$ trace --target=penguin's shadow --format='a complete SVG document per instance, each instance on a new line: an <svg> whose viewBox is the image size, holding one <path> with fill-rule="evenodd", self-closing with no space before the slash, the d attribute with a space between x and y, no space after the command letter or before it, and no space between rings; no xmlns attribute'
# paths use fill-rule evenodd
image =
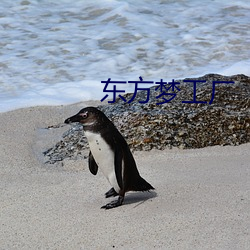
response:
<svg viewBox="0 0 250 250"><path fill-rule="evenodd" d="M125 197L123 205L135 204L134 208L142 204L148 200L157 197L157 193L154 191L147 191L143 192L135 192L127 193Z"/></svg>

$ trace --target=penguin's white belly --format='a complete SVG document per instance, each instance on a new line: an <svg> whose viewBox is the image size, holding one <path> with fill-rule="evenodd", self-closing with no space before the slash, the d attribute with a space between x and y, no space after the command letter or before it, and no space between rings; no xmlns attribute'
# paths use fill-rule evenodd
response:
<svg viewBox="0 0 250 250"><path fill-rule="evenodd" d="M102 138L100 134L94 133L87 131L86 130L85 134L87 138L90 148L91 151L96 163L103 173L104 175L108 180L112 187L114 187L115 190L118 194L120 189L116 178L114 160L114 153L113 151L103 138Z"/></svg>

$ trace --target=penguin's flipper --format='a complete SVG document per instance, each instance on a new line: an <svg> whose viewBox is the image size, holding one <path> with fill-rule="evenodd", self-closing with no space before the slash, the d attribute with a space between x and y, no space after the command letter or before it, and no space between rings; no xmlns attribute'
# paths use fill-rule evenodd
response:
<svg viewBox="0 0 250 250"><path fill-rule="evenodd" d="M93 156L90 150L89 155L89 160L88 158L89 168L90 172L94 175L96 175L98 170L98 165L97 165Z"/></svg>
<svg viewBox="0 0 250 250"><path fill-rule="evenodd" d="M119 194L114 190L116 189L112 188L107 192L106 191L105 196L106 198L113 197L117 196Z"/></svg>
<svg viewBox="0 0 250 250"><path fill-rule="evenodd" d="M116 145L115 150L114 164L115 166L115 173L117 181L118 184L121 190L123 190L123 186L122 173L122 149Z"/></svg>

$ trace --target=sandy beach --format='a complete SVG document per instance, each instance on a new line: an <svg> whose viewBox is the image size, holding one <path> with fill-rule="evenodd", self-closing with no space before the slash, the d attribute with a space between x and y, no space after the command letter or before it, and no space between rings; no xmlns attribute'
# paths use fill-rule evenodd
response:
<svg viewBox="0 0 250 250"><path fill-rule="evenodd" d="M157 249L250 249L250 143L237 146L218 146L200 149L188 150L175 149L162 151L154 150L147 152L133 152L141 175L155 187L155 192L145 193L127 193L123 206L108 211L99 208L108 202L103 195L110 187L107 181L100 171L95 177L88 170L87 160L76 161L66 160L61 165L43 164L42 152L55 144L69 127L49 130L45 128L62 122L85 106L94 105L93 101L66 106L26 108L0 114L1 139L0 162L0 249Z"/></svg>

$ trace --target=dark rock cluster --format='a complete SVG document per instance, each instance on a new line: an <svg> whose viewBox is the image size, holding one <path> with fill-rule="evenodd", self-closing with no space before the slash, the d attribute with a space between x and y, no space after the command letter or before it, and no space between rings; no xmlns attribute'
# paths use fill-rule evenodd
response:
<svg viewBox="0 0 250 250"><path fill-rule="evenodd" d="M157 149L162 150L166 148L178 147L183 149L196 148L218 145L238 145L244 143L250 142L250 78L244 75L237 75L229 77L214 74L210 74L202 77L175 81L181 83L175 86L179 88L171 88L165 93L171 93L168 95L161 96L161 92L159 87L156 91L156 86L150 88L150 97L148 103L138 103L147 100L147 91L142 91L138 92L134 101L130 103L125 103L122 99L117 99L115 103L97 107L101 110L112 120L118 129L124 136L132 150L146 150ZM83 149L88 147L86 139L80 125L75 125L63 135L63 139L52 148L48 149L44 154L47 158L49 163L53 163L68 158L74 159L80 157L85 157ZM214 98L212 102L213 81L223 81L226 83L218 83L214 84ZM125 94L124 97L127 101L131 99L134 93L130 94ZM163 98L167 99L174 98L169 102L158 105L156 103L165 102ZM193 80L197 80L195 89ZM194 97L194 88L197 94ZM183 103L183 101L188 101L191 103ZM168 83L167 88L171 87ZM235 83L228 83L231 81Z"/></svg>

